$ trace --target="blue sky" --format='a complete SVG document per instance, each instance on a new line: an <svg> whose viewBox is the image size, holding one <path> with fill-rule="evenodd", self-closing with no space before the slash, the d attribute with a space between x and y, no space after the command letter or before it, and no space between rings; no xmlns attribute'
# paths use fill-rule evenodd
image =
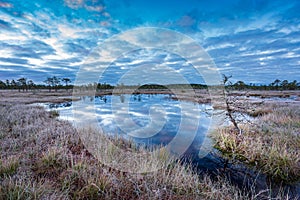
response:
<svg viewBox="0 0 300 200"><path fill-rule="evenodd" d="M270 83L275 79L300 80L300 2L296 0L285 1L277 0L233 0L223 1L211 0L207 1L201 0L174 0L170 1L156 0L149 1L135 0L54 0L50 1L42 0L0 0L0 80L15 79L26 77L37 82L45 80L47 76L69 77L74 79L78 70L93 49L106 39L114 35L133 28L142 27L155 27L168 28L185 34L196 40L207 52L211 56L220 72L229 75L233 75L233 80L243 80L248 83ZM112 64L104 75L103 81L113 84L130 68L151 63L163 63L180 71L190 82L197 83L203 81L195 73L191 67L186 67L186 63L176 55L158 51L152 52L142 50L121 57Z"/></svg>

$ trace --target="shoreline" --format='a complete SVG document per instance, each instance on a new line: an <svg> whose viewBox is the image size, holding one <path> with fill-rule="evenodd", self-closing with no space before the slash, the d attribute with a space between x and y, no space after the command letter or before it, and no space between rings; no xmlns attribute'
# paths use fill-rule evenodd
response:
<svg viewBox="0 0 300 200"><path fill-rule="evenodd" d="M30 94L24 93L24 94L20 96L18 91L17 93L16 93L12 93L9 95L8 95L7 99L11 98L10 101L5 101L7 100L1 101L4 99L1 99L0 104L8 105L9 103L11 107L13 105L11 104L20 105L31 103L31 102L36 100L39 94L34 94L33 96ZM47 102L48 104L49 100L53 102L51 103L61 102L63 99L62 103L66 101L63 101L67 99L68 99L66 95L71 93L64 93L64 91L59 91L61 92L51 94L47 94L47 92L44 93L38 100L42 102L42 104L44 100L46 104ZM285 105L291 105L290 103L282 102L284 106ZM3 94L6 94L0 91L0 93L3 97ZM50 117L54 119L55 119L55 116ZM277 93L276 91L276 95L278 95L281 93ZM298 188L297 190L299 190L299 185ZM296 193L299 195L299 192ZM80 147L83 148L85 147ZM58 98L59 96L59 100Z"/></svg>
<svg viewBox="0 0 300 200"><path fill-rule="evenodd" d="M23 103L27 104L36 103L61 103L74 100L78 100L80 96L90 96L88 95L96 96L111 95L132 94L132 90L104 90L95 92L91 91L79 92L74 92L74 94L72 90L62 90L49 92L48 90L34 91L22 92L18 92L18 90L0 90L0 103ZM279 98L285 99L292 97L296 98L294 102L300 103L300 90L273 91L260 91L250 90L248 91L232 91L231 94L232 96L243 97L249 98L245 100L247 100L255 102L255 96L261 100L277 97ZM200 103L211 103L211 98L207 90L203 89L197 89L190 91L191 90L175 89L176 97L171 97L175 100L182 100ZM171 95L173 91L161 89L143 89L136 92L133 94L167 94ZM223 98L222 96L212 98ZM286 103L283 100L282 103ZM254 97L252 100L251 97Z"/></svg>
<svg viewBox="0 0 300 200"><path fill-rule="evenodd" d="M92 199L98 198L111 199L142 199L146 198L157 199L195 199L199 198L204 199L230 199L240 197L237 199L245 199L248 195L231 184L225 179L220 177L219 180L213 180L207 175L198 176L191 168L188 164L182 164L177 161L169 161L168 154L163 152L146 162L151 166L153 162L166 162L165 167L158 171L140 174L135 174L119 171L101 163L86 149L78 136L77 130L72 127L70 123L58 120L48 112L41 108L26 105L4 106L0 106L0 117L1 121L0 126L0 141L2 150L0 160L0 199L5 199L12 195L18 195L17 198L38 198L47 199L51 198ZM117 138L111 138L113 143L121 148L127 148L133 144ZM112 161L116 159L124 160L123 156L114 153ZM142 149L138 149L133 148L132 151L145 151ZM81 130L88 134L93 130ZM15 119L17 123L11 122L10 119ZM18 135L21 130L22 135ZM16 145L11 146L12 142Z"/></svg>

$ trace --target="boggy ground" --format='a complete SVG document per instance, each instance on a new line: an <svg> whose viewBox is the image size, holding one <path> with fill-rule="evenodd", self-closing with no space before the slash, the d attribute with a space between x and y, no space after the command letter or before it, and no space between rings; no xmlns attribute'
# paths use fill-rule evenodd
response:
<svg viewBox="0 0 300 200"><path fill-rule="evenodd" d="M218 149L222 157L230 164L237 166L241 164L258 173L263 175L267 179L262 181L262 185L267 184L273 185L273 190L277 190L276 187L284 185L285 190L289 190L291 196L296 195L299 199L300 191L300 101L282 101L281 99L278 101L274 100L261 103L257 106L256 102L247 103L247 109L242 109L249 115L253 117L250 121L246 121L239 123L240 132L233 126L221 127L211 135L215 142L215 148Z"/></svg>
<svg viewBox="0 0 300 200"><path fill-rule="evenodd" d="M72 90L67 90L69 91L63 90L58 90L57 92L53 91L49 92L48 90L38 90L23 92L24 91L18 92L18 90L0 90L0 103L5 104L22 104L43 103L51 103L49 102L56 103L60 103L70 101L72 101Z"/></svg>
<svg viewBox="0 0 300 200"><path fill-rule="evenodd" d="M271 199L271 190L258 191L244 190L235 186L221 176L212 178L204 173L200 176L193 170L191 166L172 159L164 150L146 162L151 166L157 162L163 163L164 167L157 171L139 174L122 172L101 163L85 148L78 134L88 135L91 131L95 131L88 127L83 127L79 130L74 128L69 122L58 120L55 113L46 111L40 107L35 107L18 102L13 104L5 102L0 104L0 144L1 148L0 155L0 199ZM110 138L116 146L134 151L147 153L145 149L131 148L135 145L120 138ZM272 199L292 199L289 195L280 193L272 195ZM32 103L35 99L27 98L26 103ZM103 151L111 155L113 148ZM18 98L17 93L15 98L21 101L22 97ZM109 137L104 134L100 137ZM109 158L114 159L115 154Z"/></svg>
<svg viewBox="0 0 300 200"><path fill-rule="evenodd" d="M134 91L130 90L117 90L110 90L84 91L80 91L74 92L74 94L72 90L63 90L53 91L49 92L49 90L38 90L23 92L24 91L18 92L18 90L0 90L0 103L21 103L25 104L38 103L60 103L73 100L80 99L77 97L84 96L93 95L99 96L103 95L120 94L130 94ZM163 89L144 89L135 91L135 93L142 94L177 94L171 98L179 100L191 101L201 103L210 103L212 98L210 93L204 89L186 90L188 89L175 89L171 90ZM276 97L285 98L294 97L296 102L300 102L300 91L296 90L288 91L261 91L253 90L245 91L232 91L229 95L240 97L246 97L248 101L256 102L258 99L251 99L251 97L268 98ZM221 90L220 92L211 92L219 95L213 98L223 98Z"/></svg>
<svg viewBox="0 0 300 200"><path fill-rule="evenodd" d="M69 122L57 120L50 112L46 112L43 108L20 104L14 105L2 105L0 107L0 139L1 149L0 172L0 199L256 199L269 193L257 195L250 195L227 182L225 179L213 180L208 176L204 175L200 177L187 164L183 165L175 160L166 162L162 169L149 173L137 174L122 172L109 167L102 164L86 150L82 144L77 131ZM133 144L116 138L112 138L113 142L121 148L127 148ZM166 161L168 154L162 153L148 162ZM81 131L91 131L91 129L81 129ZM135 151L146 151L141 149L135 149Z"/></svg>
<svg viewBox="0 0 300 200"><path fill-rule="evenodd" d="M149 160L145 161L145 165L153 166L158 163L163 163L164 167L160 170L151 173L135 174L121 172L108 166L102 164L83 146L79 135L89 135L93 130L88 127L82 127L79 131L67 122L58 120L56 112L46 112L42 107L34 107L26 104L41 102L63 102L71 100L72 91L47 92L49 91L32 92L0 91L0 142L1 146L0 169L0 199L153 199L272 199L297 199L297 196L291 196L281 191L275 193L270 190L257 191L254 184L252 190L239 188L232 184L220 174L216 177L212 178L204 173L200 177L189 164L179 163L164 152ZM262 172L278 182L293 183L299 181L299 120L299 105L294 103L289 103L282 101L280 105L271 102L262 104L247 113L257 117L251 124L242 125L243 133L238 135L232 127L221 128L212 136L216 142L215 147L220 150L224 158L234 162L238 161ZM110 138L116 146L127 149L135 145L120 138ZM189 97L186 92L181 91L183 100L199 101L196 99L207 96L207 91L198 90L199 97ZM112 147L102 153L110 153L109 159L120 159L117 154L112 154ZM268 97L280 96L284 92L277 91L270 93ZM285 91L283 95L299 95L294 91ZM148 152L144 149L132 148L135 151ZM241 90L236 96L242 96L243 92ZM255 91L253 97L262 92Z"/></svg>
<svg viewBox="0 0 300 200"><path fill-rule="evenodd" d="M299 183L300 179L300 109L299 105L283 103L274 104L273 102L269 104L263 104L261 107L257 108L254 116L259 116L252 121L247 123L241 123L239 128L243 131L240 133L233 127L223 127L218 129L212 136L216 142L215 147L222 152L223 156L231 160L239 161L265 174L274 181L286 183Z"/></svg>

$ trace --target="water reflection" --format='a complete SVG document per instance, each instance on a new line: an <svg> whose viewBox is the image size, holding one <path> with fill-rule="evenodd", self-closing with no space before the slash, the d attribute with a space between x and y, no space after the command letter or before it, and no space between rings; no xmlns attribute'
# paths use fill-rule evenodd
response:
<svg viewBox="0 0 300 200"><path fill-rule="evenodd" d="M212 109L211 105L205 104L199 104L191 102L183 102L173 99L171 94L136 94L130 95L105 95L92 97L90 96L83 96L79 102L74 102L85 109L77 111L72 110L72 103L54 104L49 105L49 108L60 108L60 118L64 119L73 120L73 112L78 112L77 115L81 116L84 125L92 115L97 115L97 120L102 130L108 134L117 134L121 135L125 138L131 138L139 145L147 146L160 145L167 145L171 143L172 148L170 150L174 152L181 151L181 148L190 147L185 151L191 155L196 155L199 150L210 124Z"/></svg>
<svg viewBox="0 0 300 200"><path fill-rule="evenodd" d="M121 94L120 97L120 102L124 103L125 101L125 95Z"/></svg>
<svg viewBox="0 0 300 200"><path fill-rule="evenodd" d="M224 160L219 157L214 157L218 154L208 154L207 156L199 158L199 150L203 143L207 131L211 122L211 115L213 111L212 106L207 104L200 104L189 102L182 102L173 99L171 95L157 94L137 94L135 95L118 95L113 96L109 95L97 96L92 98L85 96L77 103L85 107L85 112L80 113L83 119L89 119L91 114L95 114L100 127L108 134L116 134L121 135L125 138L132 138L139 145L148 146L159 145L166 146L173 142L171 152L185 151L184 158L189 158L195 166L202 170L209 170L213 174L217 174L227 166L226 172L232 181L239 184L243 184L245 173L250 178L254 177L254 180L257 180L257 174L245 167L240 165L236 166L232 165L228 166L228 163L224 164ZM60 113L60 118L70 120L72 120L72 102L58 104L48 104L49 108L54 109L59 109ZM156 119L161 118L155 125L151 124L151 116L154 116ZM193 137L192 143L188 145L188 149L181 149L186 147L188 139ZM122 121L121 125L128 125L125 127L119 127L117 121ZM128 104L128 110L123 108ZM185 112L181 112L184 105ZM181 120L183 115L186 120ZM265 184L265 179L260 183ZM195 138L193 134L196 130ZM299 190L298 185L295 190ZM131 132L130 136L127 132ZM158 122L164 122L161 124Z"/></svg>
<svg viewBox="0 0 300 200"><path fill-rule="evenodd" d="M49 108L50 109L66 108L67 108L72 106L72 102L65 102L63 103L54 103L46 104Z"/></svg>
<svg viewBox="0 0 300 200"><path fill-rule="evenodd" d="M193 151L198 151L202 143L209 126L211 117L212 107L207 104L197 104L190 102L182 102L173 100L171 95L156 94L135 94L133 95L115 95L99 96L95 98L95 111L100 126L107 134L119 134L125 137L132 137L137 144L149 146L154 145L167 145L176 137L181 144L173 144L174 151L177 151L177 148L185 147L190 138L194 138L193 142L190 148L193 148Z"/></svg>

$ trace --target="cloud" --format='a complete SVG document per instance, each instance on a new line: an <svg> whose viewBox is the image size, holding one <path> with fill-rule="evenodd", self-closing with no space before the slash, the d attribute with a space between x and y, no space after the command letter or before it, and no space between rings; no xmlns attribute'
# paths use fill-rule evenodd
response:
<svg viewBox="0 0 300 200"><path fill-rule="evenodd" d="M21 17L17 17L9 13L0 11L1 20L0 23L0 69L6 69L1 71L11 72L5 75L8 78L12 78L17 74L12 71L26 73L30 77L39 72L49 74L53 73L62 76L67 73L73 77L84 57L88 54L92 47L97 45L97 40L101 35L103 39L108 36L108 31L100 27L93 28L94 24L89 22L89 26L85 29L69 21L64 17L58 17L45 9L41 9L33 12L28 12L24 11ZM88 23L83 20L77 21L77 23ZM40 80L39 76L37 79Z"/></svg>
<svg viewBox="0 0 300 200"><path fill-rule="evenodd" d="M69 7L73 9L85 8L86 10L91 11L98 12L102 12L104 10L104 6L103 6L102 2L101 2L97 0L87 1L89 0L64 0L65 4Z"/></svg>
<svg viewBox="0 0 300 200"><path fill-rule="evenodd" d="M77 9L81 7L83 7L84 3L84 0L65 0L65 2L70 8Z"/></svg>
<svg viewBox="0 0 300 200"><path fill-rule="evenodd" d="M300 2L295 0L287 2L276 0L259 1L247 0L232 0L221 3L215 0L207 1L192 0L188 3L181 1L152 1L128 0L112 1L86 0L60 0L49 2L40 0L30 1L8 1L0 3L0 69L3 77L12 78L19 73L37 77L38 73L46 74L67 75L73 76L86 59L95 48L108 38L131 28L142 26L157 26L169 28L185 34L196 40L210 55L222 73L233 74L236 79L259 82L269 82L276 78L283 79L289 75L292 80L300 80L299 68L300 42ZM125 72L138 66L154 63L156 67L169 66L195 83L200 80L186 62L179 57L170 53L161 51L151 52L141 50L141 51L127 55L122 55L111 66L111 71L107 71L107 82L114 81ZM149 43L158 42L146 35L140 39ZM126 44L117 43L115 52ZM193 53L192 47L190 47L189 52ZM129 35L126 40L130 41Z"/></svg>
<svg viewBox="0 0 300 200"><path fill-rule="evenodd" d="M13 4L5 2L0 2L0 8L13 8Z"/></svg>
<svg viewBox="0 0 300 200"><path fill-rule="evenodd" d="M204 80L196 69L184 59L178 55L168 52L161 50L156 50L143 49L136 51L123 55L113 62L105 71L102 76L100 80L102 82L106 82L112 84L120 83L120 79L122 79L123 83L131 84L144 83L158 83L171 84L179 83L180 79L178 79L178 76L182 77L190 83L195 83L199 82L204 83Z"/></svg>

